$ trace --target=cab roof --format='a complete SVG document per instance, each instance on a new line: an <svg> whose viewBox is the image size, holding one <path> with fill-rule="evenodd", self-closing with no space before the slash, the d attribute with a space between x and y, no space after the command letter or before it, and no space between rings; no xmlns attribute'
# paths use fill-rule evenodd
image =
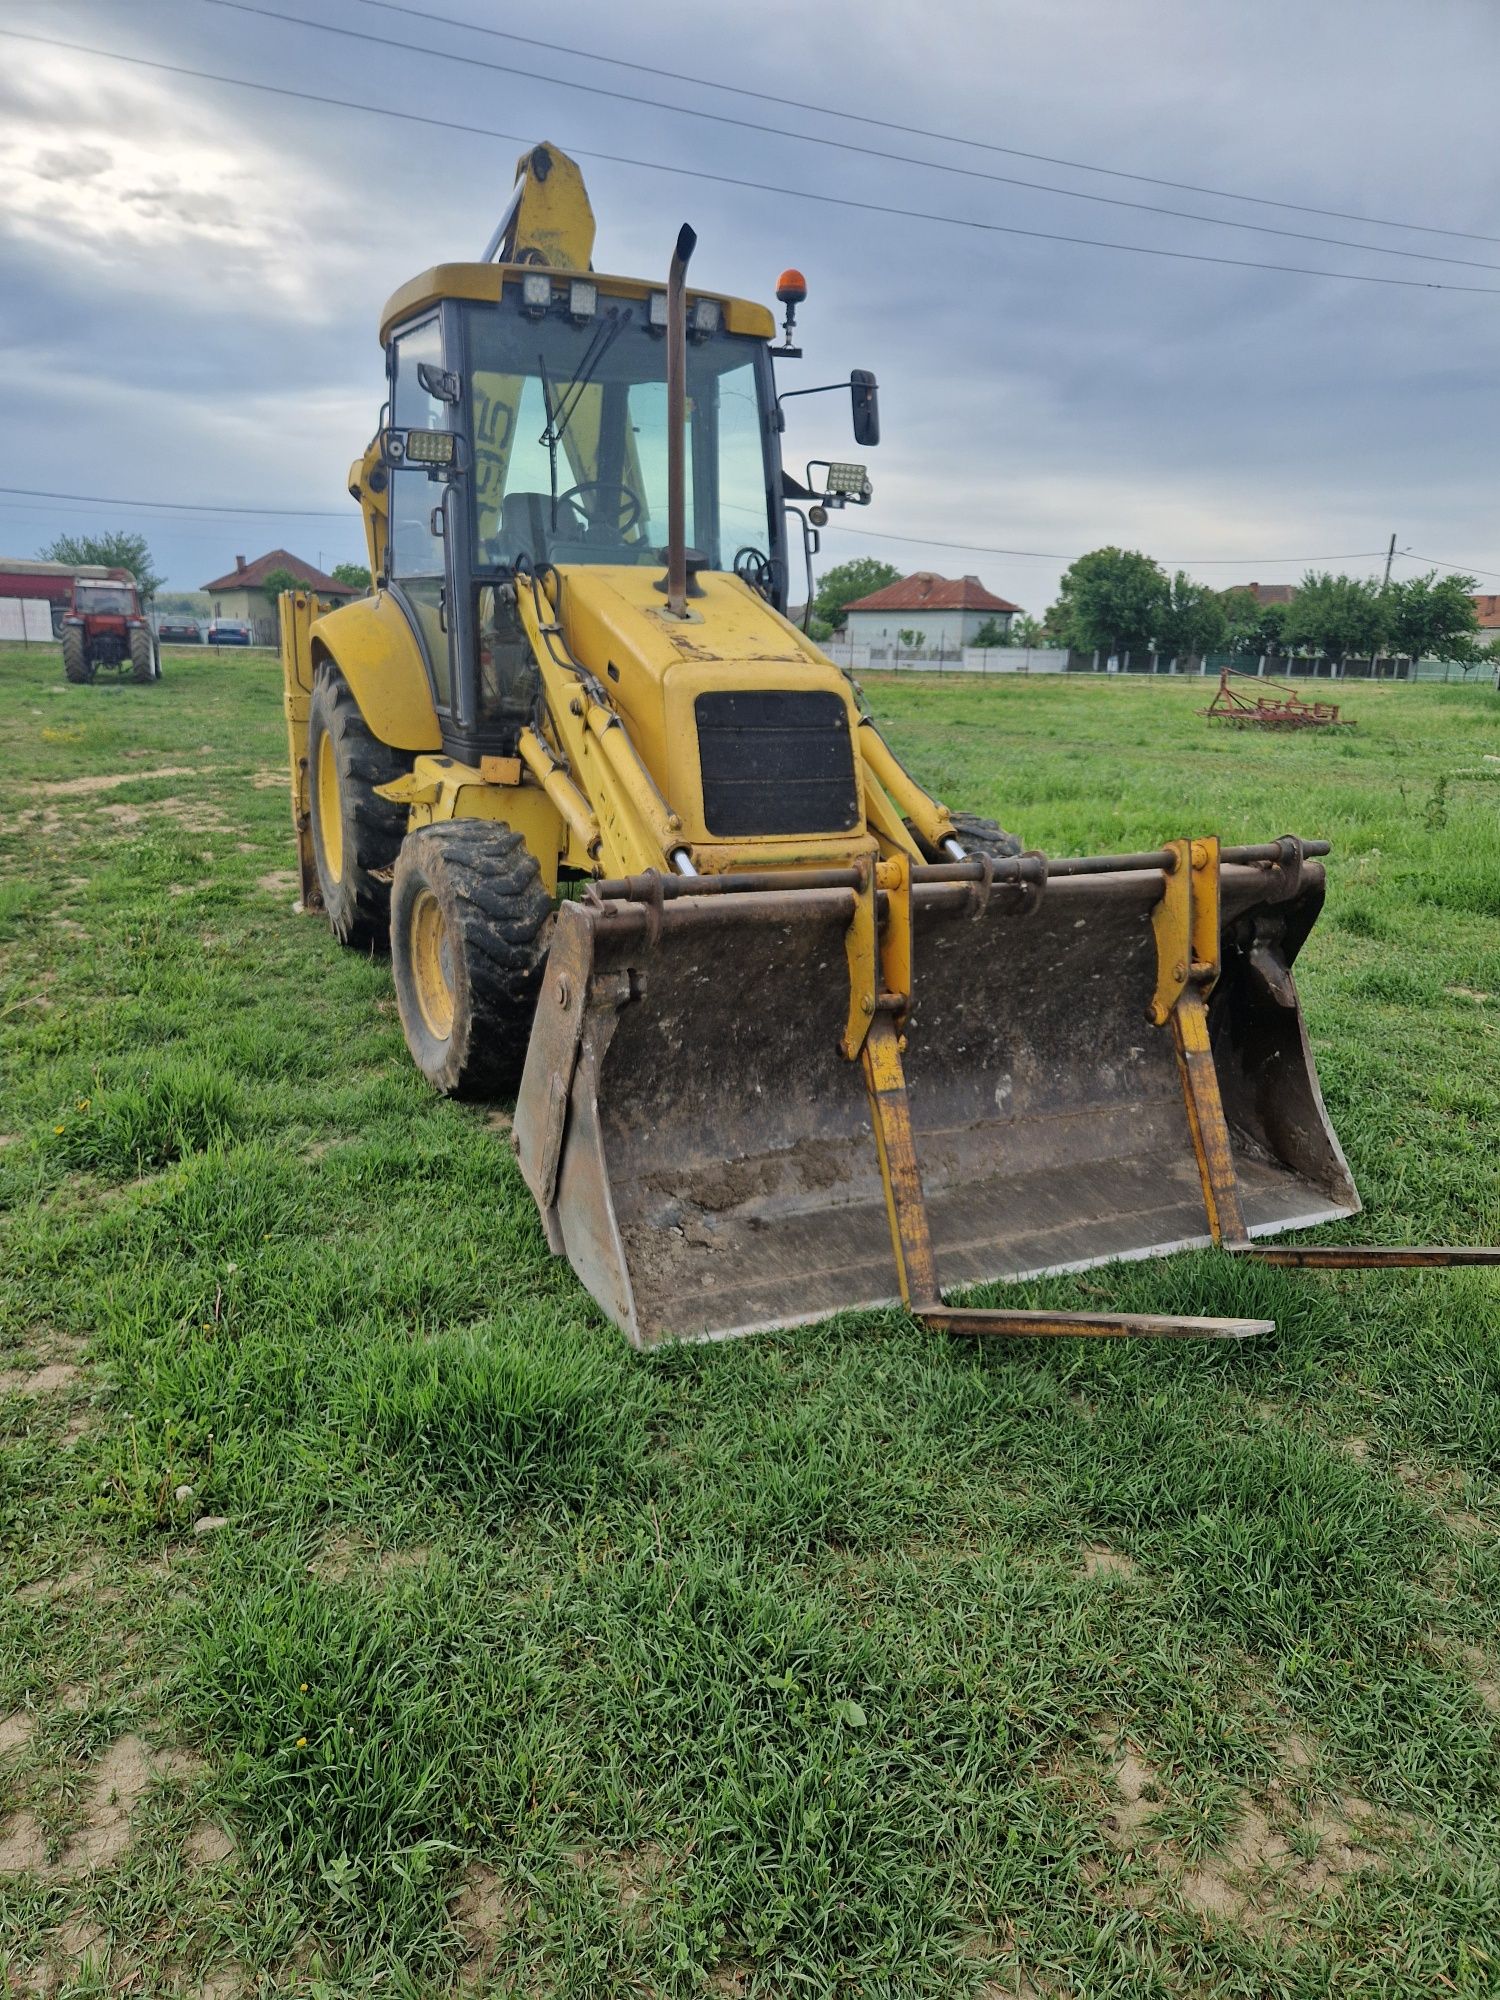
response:
<svg viewBox="0 0 1500 2000"><path fill-rule="evenodd" d="M498 303L503 284L545 268L554 279L583 278L596 285L602 295L642 300L665 289L664 281L652 281L536 266L492 263L488 264L443 264L431 268L401 286L387 301L381 317L380 338L383 346L397 325L448 298ZM694 289L689 298L715 298L721 306L724 326L728 332L772 339L777 328L771 311L762 305L721 294Z"/></svg>

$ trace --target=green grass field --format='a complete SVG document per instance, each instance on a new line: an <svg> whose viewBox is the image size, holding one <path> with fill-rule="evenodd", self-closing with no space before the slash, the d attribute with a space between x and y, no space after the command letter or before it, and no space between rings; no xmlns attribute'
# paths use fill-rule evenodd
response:
<svg viewBox="0 0 1500 2000"><path fill-rule="evenodd" d="M10 1588L0 1602L0 1991L81 1994L952 1996L1495 1995L1500 1988L1500 1285L1494 1272L1302 1276L1189 1257L1015 1289L1012 1303L1266 1313L1279 1330L1250 1347L945 1345L886 1311L784 1336L636 1358L547 1249L504 1137L507 1117L433 1099L407 1063L387 974L296 914L278 680L269 660L168 653L160 686L67 688L51 652L0 651L0 1230L0 1523ZM1211 731L1194 685L903 679L866 686L897 747L953 805L992 812L1051 852L1145 846L1177 833L1330 835L1331 903L1298 968L1329 1104L1380 1239L1495 1242L1500 1223L1500 702L1488 689L1357 687L1343 693L1355 730L1287 739Z"/></svg>

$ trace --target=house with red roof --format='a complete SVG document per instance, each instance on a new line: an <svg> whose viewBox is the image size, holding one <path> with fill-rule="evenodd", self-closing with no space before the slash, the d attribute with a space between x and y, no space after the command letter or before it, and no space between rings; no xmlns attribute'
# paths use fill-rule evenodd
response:
<svg viewBox="0 0 1500 2000"><path fill-rule="evenodd" d="M274 642L276 610L264 584L267 577L280 569L289 572L327 604L339 604L364 594L362 590L344 583L284 549L275 549L248 563L244 555L236 555L234 569L200 587L210 595L213 618L250 624L265 642Z"/></svg>
<svg viewBox="0 0 1500 2000"><path fill-rule="evenodd" d="M1481 638L1500 638L1500 594L1476 593L1472 600L1475 606L1477 623Z"/></svg>
<svg viewBox="0 0 1500 2000"><path fill-rule="evenodd" d="M957 651L974 643L979 630L991 620L1006 631L1022 608L990 591L973 574L954 580L922 570L850 603L846 608L845 636L851 641L879 650L897 646L925 651ZM902 639L902 633L921 635Z"/></svg>

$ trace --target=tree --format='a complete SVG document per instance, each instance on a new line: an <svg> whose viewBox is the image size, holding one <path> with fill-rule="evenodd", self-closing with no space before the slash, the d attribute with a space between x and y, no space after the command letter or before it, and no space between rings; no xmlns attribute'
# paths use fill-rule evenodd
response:
<svg viewBox="0 0 1500 2000"><path fill-rule="evenodd" d="M1385 642L1393 615L1392 593L1383 593L1374 580L1308 571L1288 612L1284 633L1288 643L1321 654L1338 663L1346 657L1373 657Z"/></svg>
<svg viewBox="0 0 1500 2000"><path fill-rule="evenodd" d="M1156 562L1143 554L1110 546L1089 553L1076 560L1062 577L1059 599L1047 614L1047 627L1060 643L1082 650L1107 649L1120 652L1149 649L1170 604L1171 586Z"/></svg>
<svg viewBox="0 0 1500 2000"><path fill-rule="evenodd" d="M273 606L283 592L304 590L309 587L287 567L281 566L266 573L260 586Z"/></svg>
<svg viewBox="0 0 1500 2000"><path fill-rule="evenodd" d="M985 649L1010 647L1014 642L1010 628L992 616L985 620L976 633L973 643L977 648Z"/></svg>
<svg viewBox="0 0 1500 2000"><path fill-rule="evenodd" d="M830 569L819 579L813 601L814 612L836 630L844 628L845 607L852 602L901 579L901 572L889 563L867 557L853 559Z"/></svg>
<svg viewBox="0 0 1500 2000"><path fill-rule="evenodd" d="M1228 630L1228 620L1219 593L1178 570L1170 583L1167 602L1155 632L1157 647L1163 653L1175 658L1204 655L1223 646Z"/></svg>
<svg viewBox="0 0 1500 2000"><path fill-rule="evenodd" d="M165 579L155 572L145 537L124 530L100 535L61 535L39 552L42 559L77 566L93 565L125 569L133 575L143 602L153 598Z"/></svg>
<svg viewBox="0 0 1500 2000"><path fill-rule="evenodd" d="M1284 644L1284 633L1289 606L1279 604L1261 604L1249 588L1237 587L1223 593L1221 598L1226 620L1226 644L1232 652L1257 656L1279 652Z"/></svg>
<svg viewBox="0 0 1500 2000"><path fill-rule="evenodd" d="M1012 642L1019 646L1030 648L1041 647L1045 642L1045 629L1041 621L1024 613L1013 618L1010 630Z"/></svg>
<svg viewBox="0 0 1500 2000"><path fill-rule="evenodd" d="M1454 575L1439 577L1435 571L1394 584L1386 591L1390 612L1389 642L1393 651L1414 661L1425 656L1471 663L1478 657L1478 622L1473 596L1478 581L1472 576Z"/></svg>
<svg viewBox="0 0 1500 2000"><path fill-rule="evenodd" d="M344 562L335 565L330 573L334 579L351 587L366 591L371 588L371 573L368 567L356 563Z"/></svg>
<svg viewBox="0 0 1500 2000"><path fill-rule="evenodd" d="M309 587L287 567L281 566L266 573L260 586L266 594L277 622L278 632L280 628L280 614L279 599L283 592L304 591Z"/></svg>

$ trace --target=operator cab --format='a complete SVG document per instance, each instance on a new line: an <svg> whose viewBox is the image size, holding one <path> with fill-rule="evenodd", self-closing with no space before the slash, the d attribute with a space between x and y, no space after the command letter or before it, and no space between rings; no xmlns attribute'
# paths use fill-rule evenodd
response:
<svg viewBox="0 0 1500 2000"><path fill-rule="evenodd" d="M512 754L538 703L538 675L514 608L515 578L574 565L664 568L668 541L667 294L645 282L521 265L440 266L403 288L388 305L384 330L390 395L382 428L389 525L379 578L405 608L423 647L446 752L458 758ZM695 292L687 300L685 539L690 569L733 572L785 615L788 600L787 501L820 497L781 473L780 412L772 369L773 318L763 306ZM815 531L802 523L808 578Z"/></svg>

